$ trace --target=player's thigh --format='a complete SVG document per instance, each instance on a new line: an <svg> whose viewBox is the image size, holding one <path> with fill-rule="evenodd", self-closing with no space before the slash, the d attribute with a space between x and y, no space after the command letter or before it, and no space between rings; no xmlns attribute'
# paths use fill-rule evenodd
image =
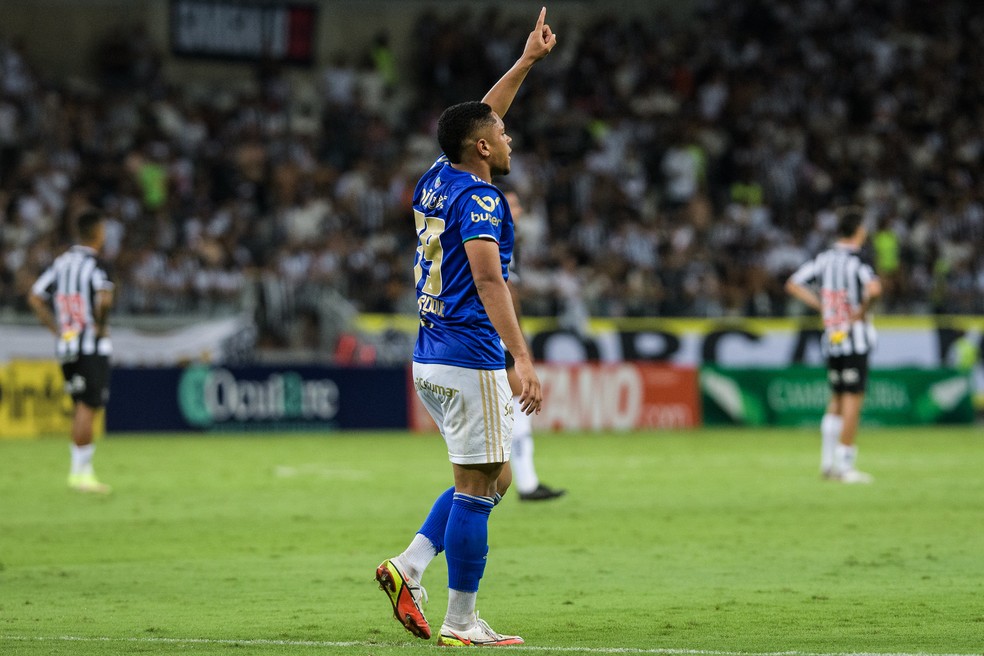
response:
<svg viewBox="0 0 984 656"><path fill-rule="evenodd" d="M77 360L63 365L63 373L65 377L66 390L74 401L83 403L92 408L101 408L108 402L109 390L110 365L108 356L98 355L80 355Z"/></svg>
<svg viewBox="0 0 984 656"><path fill-rule="evenodd" d="M835 388L831 377L831 387L841 394L858 394L863 395L868 383L868 354L841 355L831 359L831 372L836 371L837 384Z"/></svg>
<svg viewBox="0 0 984 656"><path fill-rule="evenodd" d="M512 396L504 370L477 370L446 365L413 363L414 384L419 398L438 426L446 442L451 462L464 465L507 462L510 456L513 422Z"/></svg>

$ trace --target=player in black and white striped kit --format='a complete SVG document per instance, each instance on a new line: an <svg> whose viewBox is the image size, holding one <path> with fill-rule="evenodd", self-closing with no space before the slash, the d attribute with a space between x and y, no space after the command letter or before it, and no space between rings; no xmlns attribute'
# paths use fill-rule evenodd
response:
<svg viewBox="0 0 984 656"><path fill-rule="evenodd" d="M94 450L93 425L96 412L108 402L111 345L108 327L108 316L113 298L113 285L105 265L99 261L98 254L105 240L104 216L97 211L91 210L80 215L77 224L80 242L58 257L40 276L33 285L29 298L30 306L38 318L56 337L56 354L61 364L67 391L73 399L74 409L71 433L72 441L69 487L82 492L108 493L111 489L96 478L92 464Z"/></svg>
<svg viewBox="0 0 984 656"><path fill-rule="evenodd" d="M534 462L534 441L532 427L532 418L522 412L519 401L522 390L522 384L515 369L515 364L511 354L505 350L507 378L513 395L514 411L513 439L509 465L513 483L516 488L520 501L537 501L554 499L566 495L566 490L551 487L542 483L539 479ZM521 317L521 310L514 281L519 281L515 268L518 260L519 245L514 248L513 262L510 267L510 279L509 286L517 317ZM505 196L514 218L518 220L525 212L517 191L505 190Z"/></svg>
<svg viewBox="0 0 984 656"><path fill-rule="evenodd" d="M873 301L882 294L882 286L870 263L862 257L860 251L867 238L863 209L852 206L838 210L838 239L833 246L802 265L787 281L786 289L789 294L821 313L824 329L821 345L827 362L828 378L832 393L826 412L821 422L822 447L821 470L825 477L847 483L870 483L872 476L855 469L857 450L855 441L868 373L868 355L875 345L876 335L869 311Z"/></svg>

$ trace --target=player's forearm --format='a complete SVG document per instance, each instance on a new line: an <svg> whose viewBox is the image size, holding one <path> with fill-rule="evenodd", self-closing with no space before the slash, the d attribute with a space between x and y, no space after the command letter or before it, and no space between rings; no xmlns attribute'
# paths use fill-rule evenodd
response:
<svg viewBox="0 0 984 656"><path fill-rule="evenodd" d="M111 292L105 291L100 291L97 296L97 302L94 314L94 320L96 327L96 334L101 337L108 333L108 319L113 297Z"/></svg>
<svg viewBox="0 0 984 656"><path fill-rule="evenodd" d="M533 65L536 61L524 56L519 59L494 85L486 94L482 101L490 106L497 115L503 117L510 107L518 91Z"/></svg>
<svg viewBox="0 0 984 656"><path fill-rule="evenodd" d="M479 296L493 326L509 352L516 359L529 358L529 352L513 304L512 295L504 280L497 281L475 281Z"/></svg>
<svg viewBox="0 0 984 656"><path fill-rule="evenodd" d="M491 106L493 110L501 117L505 115L512 103L521 85L535 62L547 56L557 43L556 36L545 22L546 14L546 7L542 7L533 31L529 34L521 56L516 62L500 79L484 97L483 101Z"/></svg>
<svg viewBox="0 0 984 656"><path fill-rule="evenodd" d="M882 285L879 279L874 279L865 286L864 301L869 305L872 303L882 295L883 289Z"/></svg>
<svg viewBox="0 0 984 656"><path fill-rule="evenodd" d="M32 295L28 299L29 305L40 323L56 336L59 334L58 326L53 314L44 301L44 300Z"/></svg>
<svg viewBox="0 0 984 656"><path fill-rule="evenodd" d="M862 299L857 309L851 317L855 320L864 320L869 310L873 304L881 295L882 291L882 287L879 280L875 279L867 283L865 287Z"/></svg>
<svg viewBox="0 0 984 656"><path fill-rule="evenodd" d="M799 300L809 307L818 311L822 311L822 306L819 297L809 289L792 281L788 281L786 285L786 290L788 294Z"/></svg>
<svg viewBox="0 0 984 656"><path fill-rule="evenodd" d="M108 307L99 307L96 311L94 318L97 336L101 337L106 335L107 329L108 311Z"/></svg>

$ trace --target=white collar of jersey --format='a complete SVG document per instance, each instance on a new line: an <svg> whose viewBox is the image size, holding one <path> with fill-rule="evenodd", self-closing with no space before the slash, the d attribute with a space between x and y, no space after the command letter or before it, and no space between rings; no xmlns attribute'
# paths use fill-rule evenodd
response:
<svg viewBox="0 0 984 656"><path fill-rule="evenodd" d="M90 253L95 256L98 253L97 250L91 247L80 244L77 244L72 247L72 250L82 251L83 252Z"/></svg>

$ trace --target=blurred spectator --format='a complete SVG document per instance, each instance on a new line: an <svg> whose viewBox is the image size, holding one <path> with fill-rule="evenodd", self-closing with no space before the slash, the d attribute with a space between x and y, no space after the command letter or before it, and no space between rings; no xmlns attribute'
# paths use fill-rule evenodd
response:
<svg viewBox="0 0 984 656"><path fill-rule="evenodd" d="M876 222L872 254L887 285L885 308L893 312L984 312L984 108L978 96L984 73L984 16L970 0L943 3L775 0L747 3L706 0L686 24L616 16L599 10L580 27L566 24L556 53L531 74L510 123L522 148L513 163L529 210L523 223L524 313L565 315L575 327L587 316L775 316L787 312L781 285L793 265L831 240L830 206L847 201L863 204ZM253 299L269 345L292 346L328 340L344 313L325 314L326 293L357 311L412 312L412 281L405 256L415 241L409 209L414 180L435 157L433 134L441 107L480 94L515 49L511 21L498 11L461 7L452 14L423 10L413 24L412 53L396 52L384 31L336 56L323 71L288 75L270 62L258 67L253 89L199 89L162 77L161 56L142 29L115 30L94 54L101 64L99 85L41 82L24 44L0 43L0 304L23 308L24 280L52 253L71 241L68 219L86 203L99 203L112 214L109 249L120 284L117 313L224 313Z"/></svg>

